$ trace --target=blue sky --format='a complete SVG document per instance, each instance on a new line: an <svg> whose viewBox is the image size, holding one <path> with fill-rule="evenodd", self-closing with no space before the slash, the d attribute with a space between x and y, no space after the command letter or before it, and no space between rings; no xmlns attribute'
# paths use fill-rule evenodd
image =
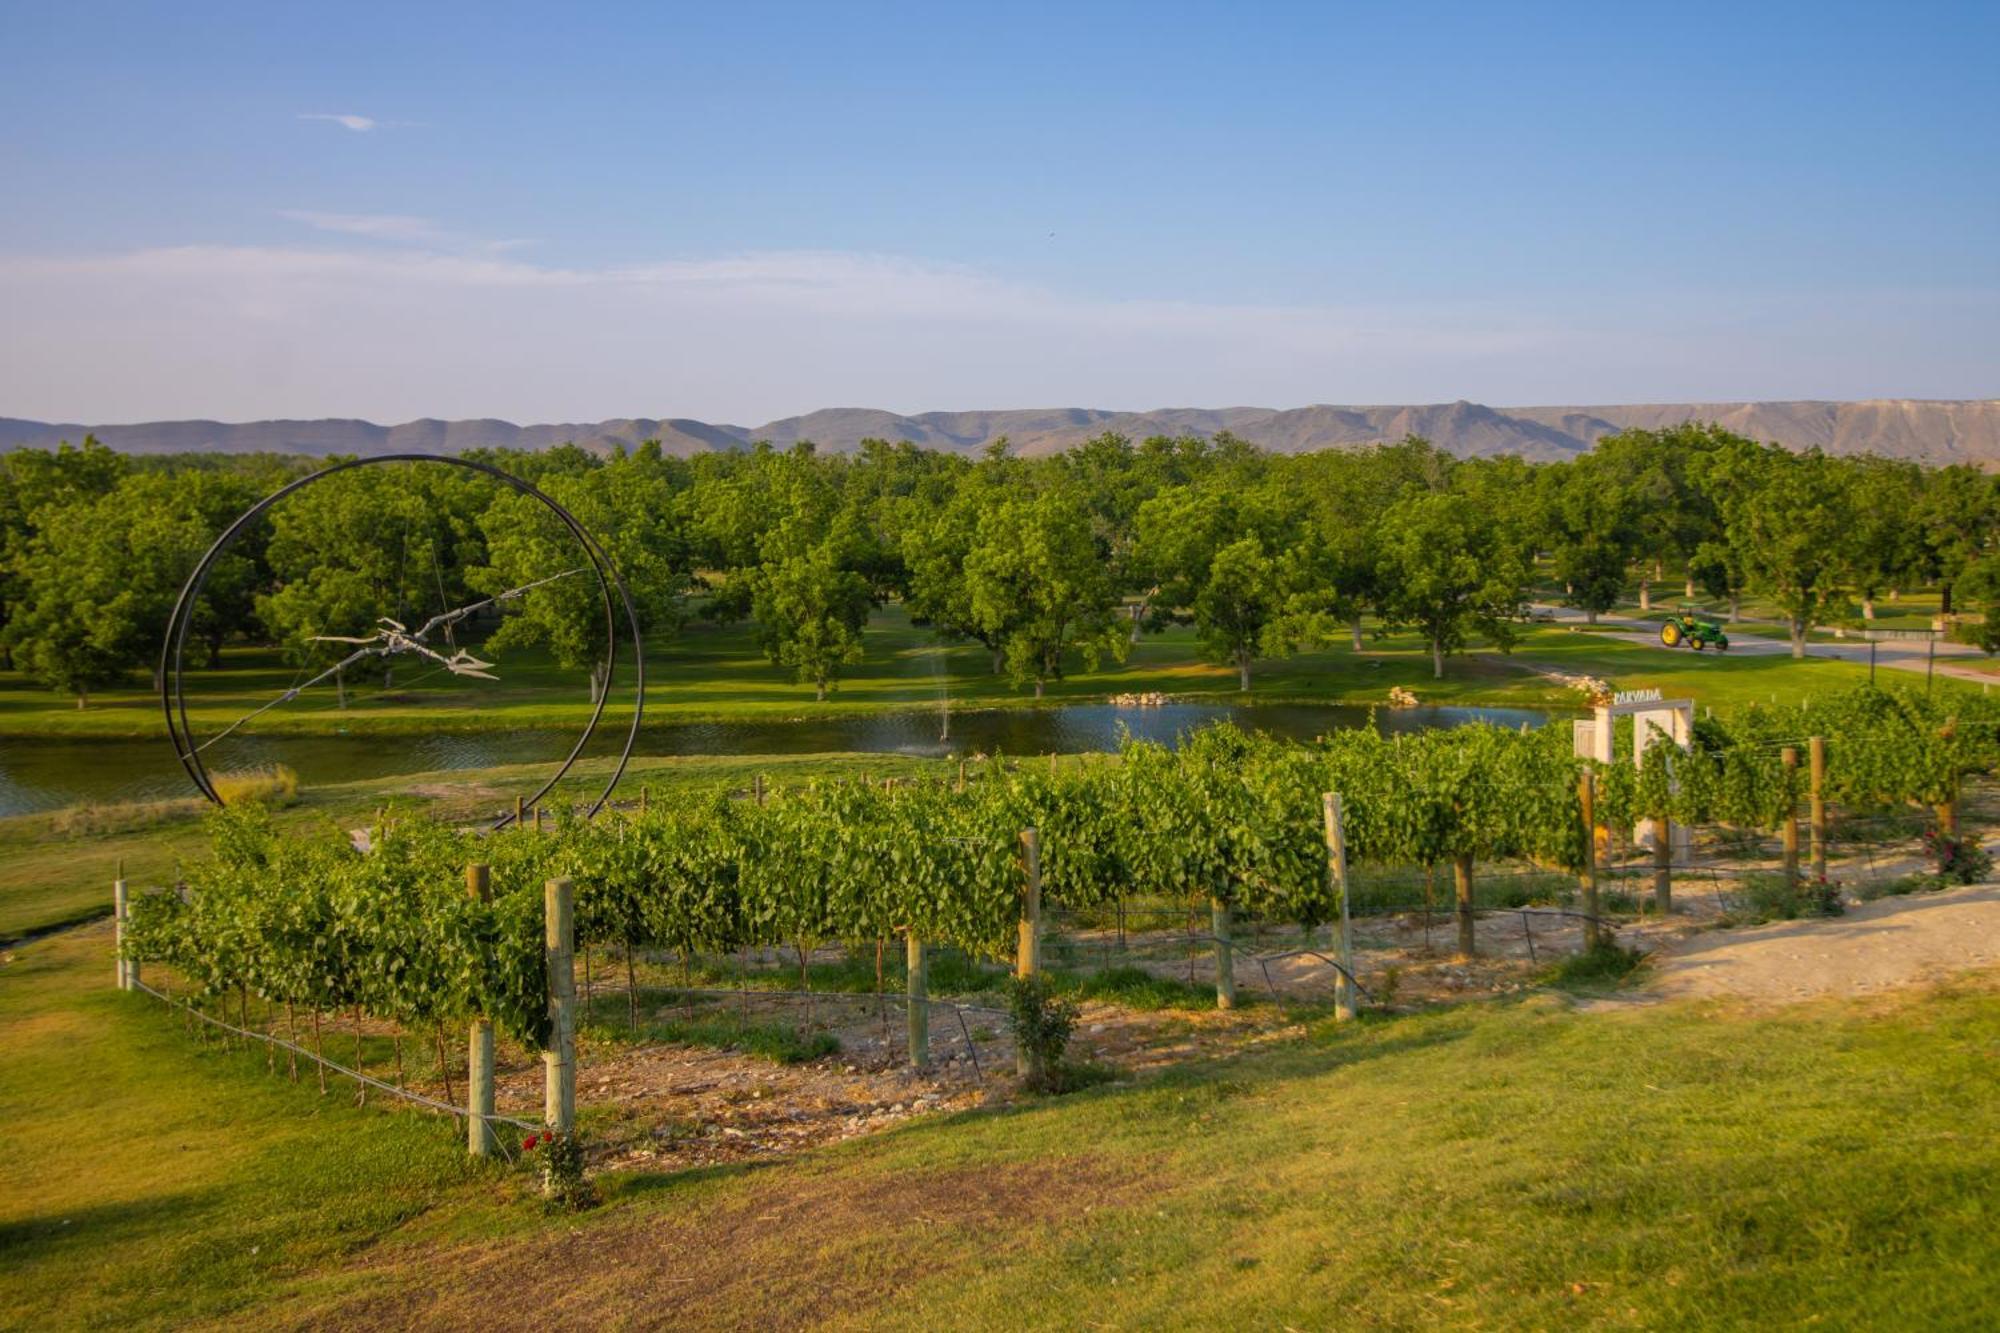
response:
<svg viewBox="0 0 2000 1333"><path fill-rule="evenodd" d="M158 5L0 3L0 309L0 415L103 421L165 416L488 415L540 420L664 414L755 423L812 407L1202 406L1475 399L1500 404L1782 397L2000 396L2000 5L1222 5L609 7Z"/></svg>

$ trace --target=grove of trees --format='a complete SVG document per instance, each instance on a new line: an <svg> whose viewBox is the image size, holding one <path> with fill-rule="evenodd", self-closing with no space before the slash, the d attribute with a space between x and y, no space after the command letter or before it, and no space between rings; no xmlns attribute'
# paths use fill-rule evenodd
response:
<svg viewBox="0 0 2000 1333"><path fill-rule="evenodd" d="M1283 456L1232 439L1099 437L1061 455L1024 459L999 443L972 457L875 440L840 456L802 445L673 457L653 443L605 457L577 448L475 455L529 480L565 504L604 542L627 581L648 634L669 635L692 616L751 623L762 650L823 699L868 651L870 612L894 600L943 640L982 645L994 671L1035 696L1078 666L1122 658L1141 637L1178 623L1248 690L1260 662L1343 641L1361 650L1366 626L1419 635L1441 677L1451 656L1477 641L1508 647L1536 589L1594 617L1636 589L1642 608L1663 593L1766 602L1786 619L1797 656L1810 628L1921 586L1942 586L1947 612L2000 611L2000 489L1980 469L1787 450L1696 424L1622 433L1574 460L1459 459L1422 440ZM238 511L320 463L274 455L125 457L86 440L81 446L0 454L0 662L78 701L154 669L168 607L199 552ZM209 661L233 644L273 645L302 669L336 659L322 635L367 635L384 616L404 622L560 572L580 557L541 508L480 476L445 467L408 466L347 472L281 503L214 571L193 632ZM481 630L490 645L539 644L559 663L603 678L601 614L588 578L568 578L510 604ZM1974 625L1971 636L2000 647L2000 632Z"/></svg>

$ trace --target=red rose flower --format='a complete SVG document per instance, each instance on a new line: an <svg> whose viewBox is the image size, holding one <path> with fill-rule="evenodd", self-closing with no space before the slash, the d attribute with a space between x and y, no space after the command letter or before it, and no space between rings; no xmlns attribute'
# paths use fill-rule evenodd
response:
<svg viewBox="0 0 2000 1333"><path fill-rule="evenodd" d="M536 1148L538 1140L536 1136L531 1135L524 1141L522 1146L524 1152L531 1152Z"/></svg>

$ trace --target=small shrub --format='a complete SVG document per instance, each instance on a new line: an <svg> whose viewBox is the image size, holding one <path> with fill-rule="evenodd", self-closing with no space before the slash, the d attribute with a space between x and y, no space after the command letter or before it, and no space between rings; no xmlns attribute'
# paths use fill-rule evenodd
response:
<svg viewBox="0 0 2000 1333"><path fill-rule="evenodd" d="M1622 946L1607 937L1594 948L1567 956L1543 970L1540 979L1544 984L1564 989L1601 989L1614 987L1624 982L1646 958L1644 950Z"/></svg>
<svg viewBox="0 0 2000 1333"><path fill-rule="evenodd" d="M1864 882L1856 890L1857 896L1864 902L1875 901L1886 897L1907 895L1912 893L1934 889L1938 886L1930 875L1912 874L1881 880Z"/></svg>
<svg viewBox="0 0 2000 1333"><path fill-rule="evenodd" d="M1948 834L1931 828L1923 836L1926 853L1932 861L1938 881L1946 885L1964 885L1983 882L1991 876L1993 860L1976 838Z"/></svg>
<svg viewBox="0 0 2000 1333"><path fill-rule="evenodd" d="M593 1206L597 1201L597 1192L585 1175L585 1156L580 1139L574 1132L558 1133L543 1131L539 1137L540 1171L546 1203L552 1209L577 1211Z"/></svg>
<svg viewBox="0 0 2000 1333"><path fill-rule="evenodd" d="M1094 999L1148 1011L1175 1009L1212 1009L1216 1006L1213 987L1193 986L1180 979L1160 976L1141 967L1127 964L1092 973L1079 975L1050 974L1060 990L1079 999Z"/></svg>
<svg viewBox="0 0 2000 1333"><path fill-rule="evenodd" d="M1631 915L1638 913L1639 905L1637 897L1630 892L1622 889L1610 889L1599 893L1599 909L1601 913L1619 915Z"/></svg>
<svg viewBox="0 0 2000 1333"><path fill-rule="evenodd" d="M1795 889L1781 872L1747 875L1741 883L1738 905L1718 919L1718 924L1726 926L1756 925L1778 920L1841 916L1845 910L1838 883L1824 878L1801 879Z"/></svg>
<svg viewBox="0 0 2000 1333"><path fill-rule="evenodd" d="M1844 915L1845 905L1840 894L1838 883L1819 875L1805 882L1801 887L1800 911L1807 916L1832 917Z"/></svg>
<svg viewBox="0 0 2000 1333"><path fill-rule="evenodd" d="M293 804L297 797L298 781L296 772L285 764L274 764L268 766L215 775L211 781L224 806L260 805L276 808Z"/></svg>
<svg viewBox="0 0 2000 1333"><path fill-rule="evenodd" d="M1390 964L1384 970L1375 988L1375 998L1383 1007L1393 1005L1401 985L1403 970L1400 965Z"/></svg>
<svg viewBox="0 0 2000 1333"><path fill-rule="evenodd" d="M1028 1056L1029 1073L1025 1081L1031 1089L1043 1091L1060 1091L1062 1061L1081 1009L1075 1000L1059 993L1048 976L1038 974L1023 978L1015 977L1008 980L1009 1023L1019 1049Z"/></svg>
<svg viewBox="0 0 2000 1333"><path fill-rule="evenodd" d="M1045 1090L1057 1094L1065 1094L1116 1081L1120 1073L1114 1067L1091 1061L1074 1061L1064 1060L1049 1070L1043 1085Z"/></svg>

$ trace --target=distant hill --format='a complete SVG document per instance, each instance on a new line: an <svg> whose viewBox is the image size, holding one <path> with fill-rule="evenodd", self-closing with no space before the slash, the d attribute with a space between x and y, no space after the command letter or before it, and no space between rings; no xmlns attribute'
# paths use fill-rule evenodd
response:
<svg viewBox="0 0 2000 1333"><path fill-rule="evenodd" d="M479 446L537 449L570 442L601 451L657 437L676 455L743 447L762 439L781 447L806 439L834 452L850 450L869 437L971 453L1003 434L1025 455L1054 453L1109 430L1133 437L1229 432L1283 453L1396 440L1413 433L1464 456L1511 453L1542 461L1570 456L1623 429L1709 419L1752 438L1799 448L1818 446L1832 453L1872 452L1938 464L1965 462L2000 470L2000 400L1868 400L1495 408L1473 403L1349 407L1170 409L1128 413L1082 408L933 412L908 416L862 408L825 409L752 428L679 418L520 425L498 420L421 420L390 426L350 419L247 422L184 421L94 426L0 418L0 448L48 447L92 433L112 447L135 453L206 450L365 455L400 451L452 452Z"/></svg>

